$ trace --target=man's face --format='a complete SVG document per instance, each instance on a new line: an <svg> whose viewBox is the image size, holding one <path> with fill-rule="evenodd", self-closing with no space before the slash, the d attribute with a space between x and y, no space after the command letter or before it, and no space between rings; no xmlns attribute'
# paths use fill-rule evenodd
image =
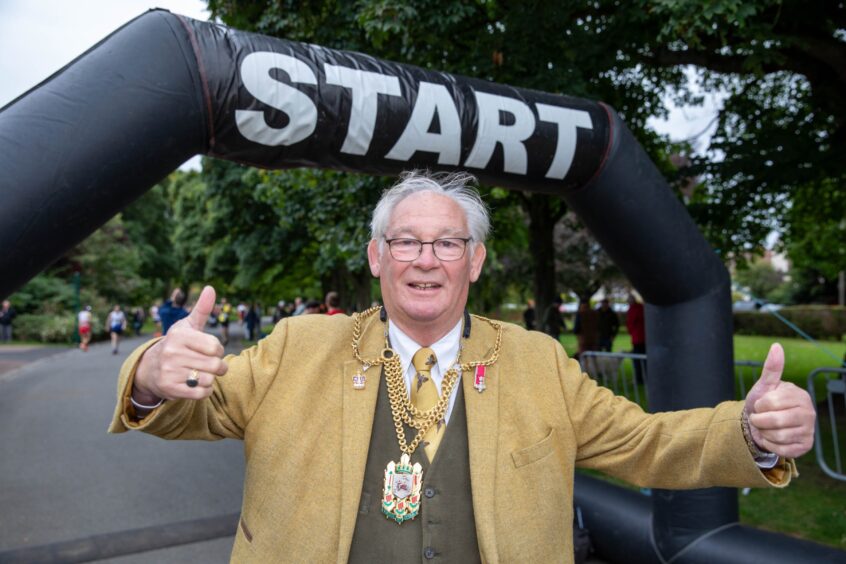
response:
<svg viewBox="0 0 846 564"><path fill-rule="evenodd" d="M470 283L478 279L486 254L484 244L476 244L475 251L471 253L472 241L460 260L445 262L434 256L432 245L424 245L420 256L410 263L394 260L386 243L380 256L377 240L371 240L367 250L372 274L380 279L383 299L389 314L406 332L434 334L439 338L451 329L459 320L465 307ZM452 237L466 238L470 235L463 210L450 198L429 192L421 192L409 196L395 207L386 232L386 238L413 238L423 241Z"/></svg>

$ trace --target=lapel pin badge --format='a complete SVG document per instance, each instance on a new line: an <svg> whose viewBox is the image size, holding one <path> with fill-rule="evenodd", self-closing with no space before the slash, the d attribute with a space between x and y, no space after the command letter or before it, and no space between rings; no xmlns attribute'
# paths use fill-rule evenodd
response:
<svg viewBox="0 0 846 564"><path fill-rule="evenodd" d="M365 371L370 367L369 364L364 364L361 369L357 373L353 375L352 379L353 389L357 390L361 390L365 389L366 379Z"/></svg>
<svg viewBox="0 0 846 564"><path fill-rule="evenodd" d="M483 365L477 365L475 368L474 383L474 387L479 393L483 392L486 388L485 379L486 381L485 371L486 373L486 367Z"/></svg>

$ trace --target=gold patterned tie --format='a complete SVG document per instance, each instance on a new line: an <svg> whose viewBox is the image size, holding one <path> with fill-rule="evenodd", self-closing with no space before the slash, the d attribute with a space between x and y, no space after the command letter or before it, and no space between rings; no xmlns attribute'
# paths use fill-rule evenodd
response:
<svg viewBox="0 0 846 564"><path fill-rule="evenodd" d="M411 402L419 410L425 412L434 408L440 399L437 388L431 377L431 367L435 365L437 360L433 350L429 348L421 348L414 356L412 360L416 373L411 385ZM423 438L423 443L426 454L431 464L445 431L446 422L442 419L432 426L425 434Z"/></svg>

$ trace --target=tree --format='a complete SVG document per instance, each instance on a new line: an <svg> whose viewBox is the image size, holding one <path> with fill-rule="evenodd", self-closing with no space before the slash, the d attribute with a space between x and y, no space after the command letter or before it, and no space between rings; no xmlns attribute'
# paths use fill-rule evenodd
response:
<svg viewBox="0 0 846 564"><path fill-rule="evenodd" d="M758 299L771 300L775 292L784 284L785 280L784 274L776 270L769 261L763 260L759 260L738 269L734 278L741 285L747 288L754 298Z"/></svg>
<svg viewBox="0 0 846 564"><path fill-rule="evenodd" d="M127 238L137 250L139 263L136 274L143 282L132 298L133 303L141 303L169 294L169 289L178 273L176 261L171 242L171 234L175 227L170 206L164 186L156 185L124 210L121 214Z"/></svg>
<svg viewBox="0 0 846 564"><path fill-rule="evenodd" d="M658 1L640 0L636 5L649 13L649 20L662 22L651 41L644 43L637 52L638 59L648 66L694 65L699 82L705 90L721 90L727 95L708 152L694 161L690 175L701 174L705 185L689 209L710 239L725 255L760 247L771 228L783 230L788 249L798 252L802 244L790 240L804 232L802 217L787 210L798 208L807 191L814 191L823 202L845 183L842 155L846 152L846 108L842 101L846 92L846 5L842 2L788 2L776 0L700 2L696 0ZM676 89L679 96L691 99L688 89ZM826 217L829 226L838 224L838 217Z"/></svg>
<svg viewBox="0 0 846 564"><path fill-rule="evenodd" d="M792 262L792 275L794 288L793 299L800 302L837 303L837 281L842 271L846 269L846 200L846 191L833 187L817 191L813 186L801 186L793 193L790 207L787 212L786 242L784 247Z"/></svg>
<svg viewBox="0 0 846 564"><path fill-rule="evenodd" d="M604 285L608 290L617 282L624 278L621 272L574 213L570 212L555 227L555 258L557 265L557 280L560 287L576 294L580 301L588 301Z"/></svg>
<svg viewBox="0 0 846 564"><path fill-rule="evenodd" d="M367 220L381 193L388 185L388 179L329 171L302 169L290 171L254 171L262 179L257 185L257 200L270 205L277 219L277 227L288 235L283 238L288 247L299 250L320 279L322 296L331 290L339 291L343 305L360 311L370 306L372 282L365 248L371 236Z"/></svg>

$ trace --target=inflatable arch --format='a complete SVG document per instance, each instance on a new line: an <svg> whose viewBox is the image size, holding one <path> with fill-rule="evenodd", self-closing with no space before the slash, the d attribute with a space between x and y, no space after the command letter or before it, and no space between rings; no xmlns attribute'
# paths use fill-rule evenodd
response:
<svg viewBox="0 0 846 564"><path fill-rule="evenodd" d="M45 81L0 110L0 273L0 295L7 295L67 251L186 160L198 153L267 168L320 167L391 176L412 167L469 170L486 182L513 189L559 194L573 208L646 300L650 363L649 396L653 411L709 406L733 397L732 327L728 273L630 132L611 108L601 103L518 88L382 61L369 56L259 36L155 9L131 21ZM613 562L834 562L842 552L739 525L736 490L655 491L649 498L579 475L575 492L601 557Z"/></svg>

